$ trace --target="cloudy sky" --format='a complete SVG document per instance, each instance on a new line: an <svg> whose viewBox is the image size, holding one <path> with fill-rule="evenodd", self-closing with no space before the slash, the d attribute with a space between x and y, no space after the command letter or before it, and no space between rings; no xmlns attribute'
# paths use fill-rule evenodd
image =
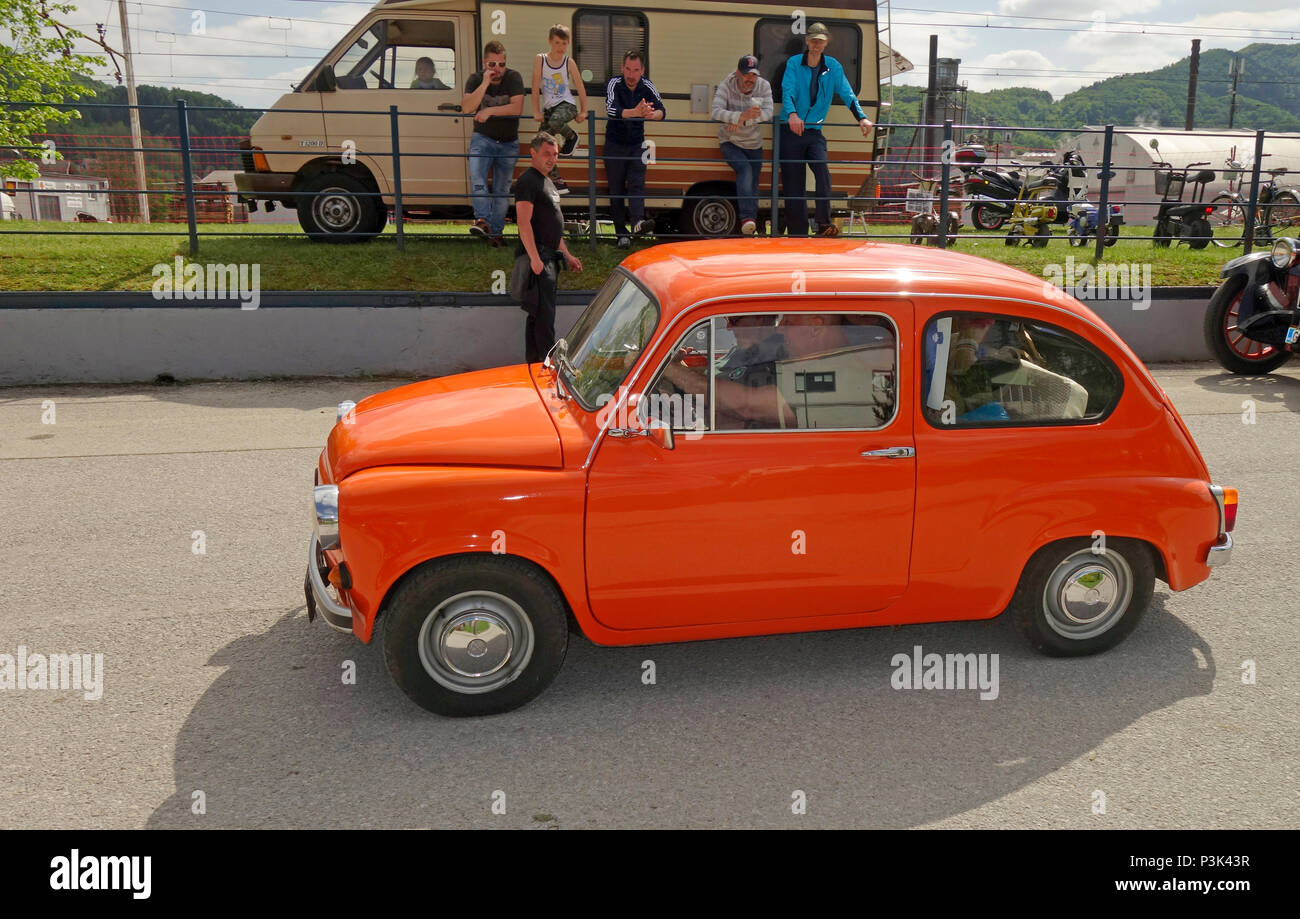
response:
<svg viewBox="0 0 1300 919"><path fill-rule="evenodd" d="M1202 38L1202 48L1238 48L1256 41L1289 42L1300 40L1300 9L1270 0L1237 0L1230 11L1222 0L980 0L904 0L892 8L892 44L919 66L905 81L923 83L929 33L940 35L939 56L961 58L961 75L975 91L1008 86L1032 86L1060 95L1114 74L1158 68L1188 54L1192 37ZM309 69L374 2L370 0L220 0L139 0L128 3L138 82L209 91L251 107L269 106ZM64 20L92 34L96 23L106 23L108 43L121 47L116 0L76 0L76 8ZM1247 73L1246 82L1268 75Z"/></svg>

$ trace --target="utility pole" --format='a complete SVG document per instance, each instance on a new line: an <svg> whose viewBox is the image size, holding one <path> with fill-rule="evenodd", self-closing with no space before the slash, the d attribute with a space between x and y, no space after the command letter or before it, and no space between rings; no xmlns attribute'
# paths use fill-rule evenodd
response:
<svg viewBox="0 0 1300 919"><path fill-rule="evenodd" d="M929 40L928 85L923 108L923 123L928 126L924 129L923 147L928 161L939 145L934 141L938 135L934 123L936 119L936 105L938 66L938 34L931 34ZM926 175L934 175L935 166L929 166L924 170Z"/></svg>
<svg viewBox="0 0 1300 919"><path fill-rule="evenodd" d="M1185 130L1190 131L1194 130L1196 95L1199 68L1200 38L1193 39L1190 59L1188 91L1186 111Z"/></svg>
<svg viewBox="0 0 1300 919"><path fill-rule="evenodd" d="M1229 74L1231 80L1229 112L1228 117L1228 129L1232 130L1234 123L1238 83L1239 79L1244 73L1244 60L1240 54L1234 55L1230 63Z"/></svg>
<svg viewBox="0 0 1300 919"><path fill-rule="evenodd" d="M134 153L135 178L136 188L140 190L138 196L141 223L150 223L150 212L146 181L145 165L141 129L130 39L126 0L118 0L118 6L122 37L127 85L127 96L129 108L129 117Z"/></svg>

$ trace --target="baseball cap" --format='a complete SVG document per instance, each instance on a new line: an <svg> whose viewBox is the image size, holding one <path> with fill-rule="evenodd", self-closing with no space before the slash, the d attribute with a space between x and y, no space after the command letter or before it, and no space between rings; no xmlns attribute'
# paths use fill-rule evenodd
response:
<svg viewBox="0 0 1300 919"><path fill-rule="evenodd" d="M755 57L751 54L746 54L739 59L737 69L740 73L745 74L758 71L758 63Z"/></svg>
<svg viewBox="0 0 1300 919"><path fill-rule="evenodd" d="M821 38L829 41L831 36L828 27L823 23L819 22L815 22L808 28L807 35L808 38Z"/></svg>

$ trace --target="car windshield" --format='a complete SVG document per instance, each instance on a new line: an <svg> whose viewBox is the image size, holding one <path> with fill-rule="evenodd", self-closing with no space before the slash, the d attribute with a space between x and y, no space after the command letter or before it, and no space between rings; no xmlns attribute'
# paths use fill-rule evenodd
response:
<svg viewBox="0 0 1300 919"><path fill-rule="evenodd" d="M568 359L561 368L565 381L583 408L593 411L606 401L602 396L614 397L653 335L659 321L659 308L653 299L626 274L616 271L601 289L566 337L568 345Z"/></svg>

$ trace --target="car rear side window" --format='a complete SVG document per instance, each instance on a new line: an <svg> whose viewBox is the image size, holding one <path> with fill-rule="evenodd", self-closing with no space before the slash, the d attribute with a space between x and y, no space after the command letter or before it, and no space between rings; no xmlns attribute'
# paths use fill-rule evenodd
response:
<svg viewBox="0 0 1300 919"><path fill-rule="evenodd" d="M937 427L1017 426L1089 423L1101 420L1114 408L1122 391L1122 374L1103 353L1077 336L1056 326L1015 317L978 313L952 313L933 318L925 327L921 399L927 421Z"/></svg>

